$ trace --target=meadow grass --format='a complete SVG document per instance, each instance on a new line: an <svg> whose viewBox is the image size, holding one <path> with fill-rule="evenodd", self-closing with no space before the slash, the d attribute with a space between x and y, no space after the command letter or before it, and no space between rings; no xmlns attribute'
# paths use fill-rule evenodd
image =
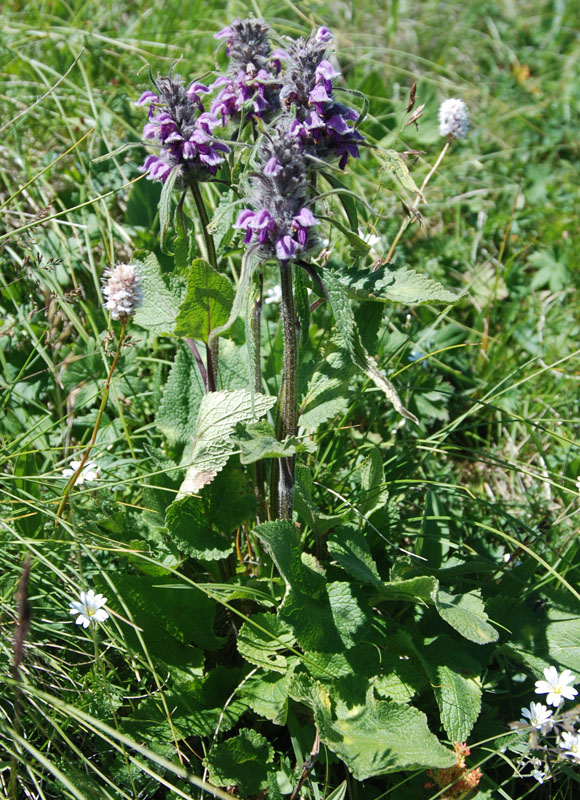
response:
<svg viewBox="0 0 580 800"><path fill-rule="evenodd" d="M164 532L165 507L179 490L178 458L154 422L177 347L174 341L132 326L93 451L102 473L98 484L75 487L75 515L56 519L65 484L61 471L90 438L116 341L101 305L101 275L111 263L130 260L134 250L155 250L166 270L170 261L159 249L158 187L141 177L143 111L133 106L150 77L178 62L178 70L201 77L216 69L213 34L238 15L263 15L278 34L297 36L324 24L334 31L345 85L368 95L371 104L363 128L370 143L411 153L407 163L418 186L441 150L435 113L442 98L461 97L468 104L472 125L468 140L454 143L428 187L421 224L410 224L392 258L464 294L455 307L398 307L384 316L378 336L378 355L420 426L404 425L367 379L350 378L347 399L316 433L310 498L330 522L371 507L366 476L375 451L383 461L384 507L368 537L382 575L404 577L410 566L401 548L458 577L461 592L509 585L512 608L497 601L488 610L491 622L513 632L478 678L484 690L483 709L471 740L473 767L482 765L482 798L576 797L579 779L570 761L545 785L518 774L514 751L501 752L545 662L580 670L577 519L580 499L580 328L578 272L579 12L574 2L533 0L494 2L217 2L6 2L2 6L0 51L1 447L0 665L4 680L0 705L0 785L7 798L199 798L205 758L239 722L240 686L252 676L218 656L256 610L274 606L282 585L273 568L246 566L261 545L242 525L236 543L246 565L229 577L212 561L201 580ZM441 797L421 770L358 782L323 743L319 760L300 790L309 799ZM409 192L367 152L345 180L373 211L363 214L364 232L380 235L379 255L385 255L401 223ZM284 726L261 724L276 754L256 743L258 758L273 758L276 783L236 790L236 796L291 794L313 745L314 725L297 702ZM106 629L76 629L67 605L88 585L107 595L112 611ZM266 308L268 350L263 381L277 395L282 351L280 326L272 308ZM401 126L412 82L425 111L418 128ZM329 342L331 319L323 307L309 334L314 351ZM545 621L544 642L518 661L536 617ZM310 556L327 557L324 531L307 540ZM27 556L32 566L27 590L18 590ZM158 586L174 589L171 602L153 599ZM13 641L18 628L26 634L20 654ZM428 721L435 732L439 725L433 701ZM304 367L303 388L313 373L314 362Z"/></svg>

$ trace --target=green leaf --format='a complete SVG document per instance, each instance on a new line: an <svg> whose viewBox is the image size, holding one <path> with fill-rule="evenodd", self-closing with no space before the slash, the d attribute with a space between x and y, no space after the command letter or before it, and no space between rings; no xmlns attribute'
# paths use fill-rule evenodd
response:
<svg viewBox="0 0 580 800"><path fill-rule="evenodd" d="M354 364L366 374L385 395L399 413L418 424L417 418L404 408L396 391L390 382L381 372L362 344L356 327L355 320L345 288L340 282L339 277L330 270L325 270L324 279L328 294L339 333L344 345Z"/></svg>
<svg viewBox="0 0 580 800"><path fill-rule="evenodd" d="M175 586L175 576L162 577L122 574L115 578L116 587L135 624L145 630L145 640L150 647L153 642L163 650L163 641L168 639L168 634L182 643L193 642L204 649L213 650L223 646L224 639L216 637L213 631L213 622L215 614L215 602L202 591L190 586ZM120 613L125 613L124 607L119 607Z"/></svg>
<svg viewBox="0 0 580 800"><path fill-rule="evenodd" d="M238 425L231 439L240 450L240 460L242 464L249 464L267 458L280 458L294 455L298 452L313 452L316 448L313 442L307 440L303 441L295 437L287 437L282 443L275 438L273 426L266 422L259 422L248 426Z"/></svg>
<svg viewBox="0 0 580 800"><path fill-rule="evenodd" d="M437 579L431 576L418 576L404 580L397 580L382 584L380 591L381 599L392 600L418 600L428 604L432 604L436 603L438 595L438 583Z"/></svg>
<svg viewBox="0 0 580 800"><path fill-rule="evenodd" d="M488 623L488 617L485 611L485 607L478 590L460 595L451 595L439 589L437 600L437 610L441 617L464 637L478 644L484 644L496 641L499 637L497 630Z"/></svg>
<svg viewBox="0 0 580 800"><path fill-rule="evenodd" d="M201 400L196 426L196 431L189 460L190 465L180 489L180 495L196 493L204 486L212 481L217 474L225 465L229 457L236 449L231 437L237 424L243 422L248 422L265 414L276 402L276 397L241 390L212 392L206 395Z"/></svg>
<svg viewBox="0 0 580 800"><path fill-rule="evenodd" d="M348 218L350 227L352 231L358 231L358 214L355 200L343 182L340 181L336 176L331 173L323 172L324 177L333 188L339 190L339 198L342 205Z"/></svg>
<svg viewBox="0 0 580 800"><path fill-rule="evenodd" d="M181 552L198 559L210 561L225 558L232 552L234 544L233 540L212 529L206 519L201 498L191 496L187 496L173 502L167 511L166 523L172 538Z"/></svg>
<svg viewBox="0 0 580 800"><path fill-rule="evenodd" d="M166 248L166 238L171 220L171 210L173 197L172 193L175 186L176 180L179 174L179 168L175 167L171 172L165 181L162 188L158 207L159 213L160 235L160 247L163 252L168 252Z"/></svg>
<svg viewBox="0 0 580 800"><path fill-rule="evenodd" d="M398 703L385 701L375 701L369 691L365 704L353 707L337 698L334 702L327 690L319 684L313 688L314 715L321 741L344 762L357 780L361 780L402 770L414 770L430 767L445 768L455 764L455 754L441 745L435 736L428 729L426 716L415 708Z"/></svg>
<svg viewBox="0 0 580 800"><path fill-rule="evenodd" d="M186 295L180 306L174 331L175 335L196 339L200 339L207 343L210 335L213 330L223 325L228 319L234 298L234 290L226 276L218 273L209 263L202 259L195 259L188 272Z"/></svg>
<svg viewBox="0 0 580 800"><path fill-rule="evenodd" d="M176 289L170 287L162 273L160 265L154 253L148 253L144 251L138 251L133 259L133 263L137 270L141 281L142 297L142 302L134 317L134 322L138 325L151 331L157 335L169 334L173 333L182 293Z"/></svg>
<svg viewBox="0 0 580 800"><path fill-rule="evenodd" d="M409 171L406 163L403 157L396 151L392 149L383 150L381 148L378 152L382 157L387 168L395 177L402 187L414 194L419 195L424 199L422 194L416 184Z"/></svg>
<svg viewBox="0 0 580 800"><path fill-rule="evenodd" d="M156 425L164 434L171 444L190 442L195 433L195 427L201 400L204 395L204 386L196 363L192 353L186 345L180 343L166 382L161 403L155 419Z"/></svg>
<svg viewBox="0 0 580 800"><path fill-rule="evenodd" d="M408 703L418 694L429 686L424 667L417 656L401 659L398 654L383 653L382 660L382 674L373 677L372 682L376 694L380 697L402 703Z"/></svg>
<svg viewBox="0 0 580 800"><path fill-rule="evenodd" d="M392 269L387 264L374 271L341 267L337 275L351 297L363 300L374 300L382 302L396 302L409 306L435 302L454 303L459 299L459 295L447 289L437 281L427 276L406 267Z"/></svg>
<svg viewBox="0 0 580 800"><path fill-rule="evenodd" d="M354 256L366 256L370 250L370 245L366 242L355 232L341 223L334 215L332 217L319 214L317 215L318 219L325 220L338 229L348 241L352 248L352 252Z"/></svg>
<svg viewBox="0 0 580 800"><path fill-rule="evenodd" d="M328 544L329 552L347 572L357 580L374 586L382 589L383 584L367 544L366 540L361 532L349 527L341 527L329 537Z"/></svg>
<svg viewBox="0 0 580 800"><path fill-rule="evenodd" d="M157 693L142 702L134 713L122 723L124 730L138 740L149 736L157 741L172 743L174 730L178 739L196 736L212 738L218 726L221 732L228 732L248 708L248 703L235 692L242 678L242 672L238 669L216 667L205 678L178 682L177 688L165 692L166 703L171 712L171 726L168 721L165 710Z"/></svg>
<svg viewBox="0 0 580 800"><path fill-rule="evenodd" d="M446 636L440 636L428 646L417 649L431 683L439 708L442 723L450 741L466 741L480 713L482 692L480 678L481 664L460 649L452 639Z"/></svg>
<svg viewBox="0 0 580 800"><path fill-rule="evenodd" d="M502 638L506 637L506 643L501 645L501 650L513 658L523 663L538 677L542 677L542 669L555 664L558 669L568 668L576 674L580 673L580 604L566 592L550 590L544 586L541 591L547 594L548 603L538 610L534 602L517 600L501 596L491 599L488 604L492 618L507 629L507 633L502 633Z"/></svg>
<svg viewBox="0 0 580 800"><path fill-rule="evenodd" d="M353 371L352 361L345 348L338 351L330 352L318 366L316 371L308 386L305 396L302 400L299 421L300 425L313 433L321 425L337 415L343 415L347 410L349 403L347 396L347 382Z"/></svg>
<svg viewBox="0 0 580 800"><path fill-rule="evenodd" d="M317 568L317 562L301 557L300 544L296 527L288 521L266 522L255 528L254 533L264 542L287 586L287 592L279 614L282 619L291 625L303 649L330 653L341 651L344 647L349 648L363 640L370 626L370 613L361 604L356 594L356 588L349 583L337 582L328 583Z"/></svg>
<svg viewBox="0 0 580 800"><path fill-rule="evenodd" d="M283 672L288 672L288 659L281 653L295 644L295 636L290 626L272 614L260 613L252 616L250 622L245 622L240 629L237 641L238 650L243 657L252 664L272 670Z"/></svg>
<svg viewBox="0 0 580 800"><path fill-rule="evenodd" d="M285 725L288 711L288 689L292 672L287 670L284 675L258 673L250 677L244 684L241 690L241 696L248 704L254 712L278 725Z"/></svg>
<svg viewBox="0 0 580 800"><path fill-rule="evenodd" d="M267 767L272 760L274 753L273 749L265 737L253 730L243 728L238 735L212 748L205 762L209 770L210 781L216 785L222 786L237 785L242 795L254 795L268 786Z"/></svg>

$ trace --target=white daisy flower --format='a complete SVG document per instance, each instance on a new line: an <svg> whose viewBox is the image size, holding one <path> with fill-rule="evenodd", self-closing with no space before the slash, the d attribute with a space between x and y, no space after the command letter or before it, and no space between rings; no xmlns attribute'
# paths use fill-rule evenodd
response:
<svg viewBox="0 0 580 800"><path fill-rule="evenodd" d="M563 732L558 746L566 751L564 755L572 758L575 760L580 762L580 734L575 733Z"/></svg>
<svg viewBox="0 0 580 800"><path fill-rule="evenodd" d="M96 624L101 623L107 620L110 615L103 609L108 599L101 594L95 594L92 589L86 592L80 592L80 601L70 601L70 614L77 614L76 624L88 628L91 623Z"/></svg>
<svg viewBox="0 0 580 800"><path fill-rule="evenodd" d="M77 485L81 485L85 482L90 482L97 481L100 477L100 468L95 461L87 461L84 466L76 482ZM66 468L62 471L62 475L67 478L72 477L80 466L81 462L80 460L72 460L68 468Z"/></svg>
<svg viewBox="0 0 580 800"><path fill-rule="evenodd" d="M523 724L530 725L537 729L541 729L552 715L552 711L548 710L546 706L540 703L536 703L532 701L529 709L524 707L521 710L522 715L525 719L520 720Z"/></svg>
<svg viewBox="0 0 580 800"><path fill-rule="evenodd" d="M537 694L547 694L546 703L557 708L565 699L574 699L578 693L576 689L569 685L576 682L576 677L572 674L570 670L564 670L560 676L555 667L551 666L544 669L545 680L538 680L535 684Z"/></svg>

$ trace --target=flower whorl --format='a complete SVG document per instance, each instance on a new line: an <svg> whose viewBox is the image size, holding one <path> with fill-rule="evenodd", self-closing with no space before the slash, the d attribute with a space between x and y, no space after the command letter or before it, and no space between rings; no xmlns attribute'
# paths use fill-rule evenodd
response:
<svg viewBox="0 0 580 800"><path fill-rule="evenodd" d="M314 245L311 229L318 223L307 205L307 185L306 166L300 143L292 131L297 122L285 114L270 135L263 136L258 151L258 167L251 180L250 202L254 209L245 209L240 212L234 227L245 230L245 243L253 242L260 259L275 258L285 263Z"/></svg>
<svg viewBox="0 0 580 800"><path fill-rule="evenodd" d="M467 135L469 128L468 110L466 105L461 99L451 98L442 102L439 109L439 131L441 136L458 139L464 139Z"/></svg>
<svg viewBox="0 0 580 800"><path fill-rule="evenodd" d="M140 277L135 267L130 264L120 264L106 270L103 277L103 294L106 300L105 308L110 311L112 319L125 321L133 315L142 302L142 291Z"/></svg>
<svg viewBox="0 0 580 800"><path fill-rule="evenodd" d="M358 144L365 139L349 122L356 122L359 116L356 111L334 100L332 80L340 74L325 57L333 34L326 28L320 28L306 39L299 38L288 48L286 65L280 97L289 108L293 106L298 124L293 133L300 137L306 152L323 160L339 156L339 168L344 169L349 156L358 158L360 154Z"/></svg>
<svg viewBox="0 0 580 800"><path fill-rule="evenodd" d="M159 148L159 155L149 155L142 168L150 179L164 182L175 169L178 186L184 187L192 180L203 180L216 173L218 167L223 161L223 154L229 152L228 146L214 139L210 131L219 124L218 118L204 111L201 95L210 92L207 86L194 81L186 87L180 76L171 73L166 77L159 77L154 81L155 91L145 91L138 100L137 105L149 104L149 120L143 128L143 138L149 140Z"/></svg>
<svg viewBox="0 0 580 800"><path fill-rule="evenodd" d="M214 36L226 40L226 52L230 60L227 74L217 79L210 88L221 88L211 107L211 112L222 119L224 126L229 118L245 113L246 119L255 116L261 117L278 109L280 104L279 97L280 84L277 77L281 67L282 51L272 52L269 39L270 29L263 21L254 19L237 19Z"/></svg>

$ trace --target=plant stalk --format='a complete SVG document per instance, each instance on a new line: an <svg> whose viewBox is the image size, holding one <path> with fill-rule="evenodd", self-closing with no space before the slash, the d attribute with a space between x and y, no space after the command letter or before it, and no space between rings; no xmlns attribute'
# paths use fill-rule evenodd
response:
<svg viewBox="0 0 580 800"><path fill-rule="evenodd" d="M82 457L79 465L75 472L67 484L64 491L56 513L56 520L61 519L69 496L84 468L96 440L108 398L113 374L117 364L121 351L126 332L127 318L121 321L121 329L117 349L110 367L90 441Z"/></svg>
<svg viewBox="0 0 580 800"><path fill-rule="evenodd" d="M450 140L448 140L442 149L436 161L424 180L419 191L414 200L413 208L417 208L423 197L424 191L432 177L437 170L450 145ZM414 217L408 216L403 221L391 245L386 257L377 263L373 270L374 272L381 265L390 263L396 247L406 229Z"/></svg>
<svg viewBox="0 0 580 800"><path fill-rule="evenodd" d="M281 263L280 270L282 297L281 309L282 313L284 351L283 356L283 372L281 398L281 432L282 438L296 435L297 429L297 347L296 314L293 287L293 269L291 263ZM279 459L280 476L279 481L279 499L280 519L292 520L293 501L295 477L295 456Z"/></svg>

